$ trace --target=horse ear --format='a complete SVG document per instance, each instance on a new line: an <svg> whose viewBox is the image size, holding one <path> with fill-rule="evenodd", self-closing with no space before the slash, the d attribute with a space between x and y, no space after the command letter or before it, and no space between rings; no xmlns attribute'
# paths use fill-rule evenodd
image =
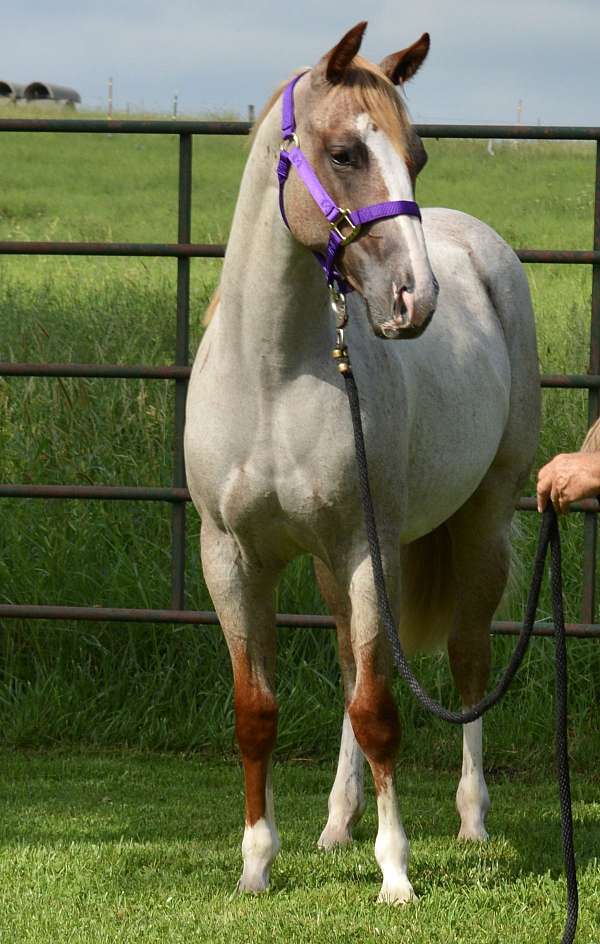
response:
<svg viewBox="0 0 600 944"><path fill-rule="evenodd" d="M407 81L413 77L421 66L429 51L430 45L430 35L426 32L412 45L388 56L380 63L380 67L394 85L398 85Z"/></svg>
<svg viewBox="0 0 600 944"><path fill-rule="evenodd" d="M326 79L333 84L338 84L343 80L345 73L351 62L359 50L367 24L366 20L361 22L349 30L335 47L323 57L322 61L325 67Z"/></svg>

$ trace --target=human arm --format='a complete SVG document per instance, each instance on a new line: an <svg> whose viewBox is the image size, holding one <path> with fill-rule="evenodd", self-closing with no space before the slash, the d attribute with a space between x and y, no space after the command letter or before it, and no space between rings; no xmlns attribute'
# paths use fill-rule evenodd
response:
<svg viewBox="0 0 600 944"><path fill-rule="evenodd" d="M570 503L584 498L595 497L600 494L600 451L570 453L557 455L539 471L537 487L537 501L538 511L543 512L549 498L558 512L564 514L568 512Z"/></svg>

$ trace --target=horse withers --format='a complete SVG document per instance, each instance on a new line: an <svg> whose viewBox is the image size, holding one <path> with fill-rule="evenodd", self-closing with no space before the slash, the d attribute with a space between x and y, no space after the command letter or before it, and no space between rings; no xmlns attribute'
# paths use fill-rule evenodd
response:
<svg viewBox="0 0 600 944"><path fill-rule="evenodd" d="M277 730L275 586L286 563L302 553L312 554L321 591L336 622L346 707L337 772L329 800L329 816L318 845L328 850L347 843L363 808L363 761L366 756L374 778L379 822L374 854L384 876L379 900L398 904L415 897L407 872L409 849L398 811L393 779L401 729L390 687L391 655L379 616L359 497L351 420L341 378L330 358L336 335L327 282L313 255L326 253L332 225L295 165L280 191L275 169L280 159L283 85L258 123L239 192L219 292L193 368L187 401L186 460L190 492L201 517L201 549L204 574L231 654L235 691L236 734L244 765L246 800L241 891L264 891L280 844L272 806L271 761ZM490 671L490 622L506 584L510 557L509 532L515 502L533 460L539 430L539 381L533 316L525 274L513 251L485 224L461 212L439 208L375 219L339 245L335 270L349 287L347 336L358 386L386 579L405 651L447 644L451 669L464 707L479 701ZM413 204L415 179L426 158L397 88L416 73L429 51L429 36L375 65L357 55L366 23L360 23L292 87L296 126L283 147L298 146L318 184L340 209L392 201ZM482 724L479 720L463 728L463 766L457 794L461 839L483 840L489 800L482 767Z"/></svg>

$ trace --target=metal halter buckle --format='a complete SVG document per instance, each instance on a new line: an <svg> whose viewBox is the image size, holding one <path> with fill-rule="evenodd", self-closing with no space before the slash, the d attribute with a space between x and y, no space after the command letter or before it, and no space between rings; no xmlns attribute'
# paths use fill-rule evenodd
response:
<svg viewBox="0 0 600 944"><path fill-rule="evenodd" d="M345 209L340 208L339 216L329 225L332 232L336 233L340 240L340 246L345 246L352 242L358 235L361 229L361 224L354 224L350 217L351 210L347 208ZM350 231L345 236L341 228L342 225L350 227Z"/></svg>
<svg viewBox="0 0 600 944"><path fill-rule="evenodd" d="M299 148L299 141L298 137L295 132L294 132L285 139L280 146L280 152L287 152L290 147L294 147Z"/></svg>

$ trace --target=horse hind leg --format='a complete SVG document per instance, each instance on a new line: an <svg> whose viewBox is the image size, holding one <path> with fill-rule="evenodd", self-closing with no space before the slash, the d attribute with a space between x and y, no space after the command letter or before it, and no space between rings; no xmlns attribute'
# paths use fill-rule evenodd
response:
<svg viewBox="0 0 600 944"><path fill-rule="evenodd" d="M490 675L491 653L490 624L506 586L510 563L509 533L513 498L506 502L501 514L497 514L498 504L502 504L500 496L491 492L489 482L449 523L453 552L453 563L457 601L454 623L448 641L448 651L451 669L464 708L471 707L485 695ZM490 804L483 768L482 735L482 718L463 726L463 751L462 772L456 795L456 803L461 822L458 839L481 841L489 838L484 823Z"/></svg>
<svg viewBox="0 0 600 944"><path fill-rule="evenodd" d="M276 738L278 709L275 693L276 628L273 587L278 573L266 573L259 567L252 568L243 560L236 542L205 519L202 523L201 540L203 572L229 648L234 680L235 731L242 758L245 781L245 826L242 844L243 869L236 891L258 893L268 888L271 866L281 846L275 822L271 777L271 757Z"/></svg>
<svg viewBox="0 0 600 944"><path fill-rule="evenodd" d="M362 816L365 807L364 794L364 756L356 740L347 708L353 694L356 678L356 665L352 651L350 633L350 602L348 597L342 593L337 582L328 568L316 558L314 562L315 573L321 594L336 623L340 663L346 703L336 775L328 800L328 819L318 841L318 847L326 851L348 844L352 838L352 829Z"/></svg>

